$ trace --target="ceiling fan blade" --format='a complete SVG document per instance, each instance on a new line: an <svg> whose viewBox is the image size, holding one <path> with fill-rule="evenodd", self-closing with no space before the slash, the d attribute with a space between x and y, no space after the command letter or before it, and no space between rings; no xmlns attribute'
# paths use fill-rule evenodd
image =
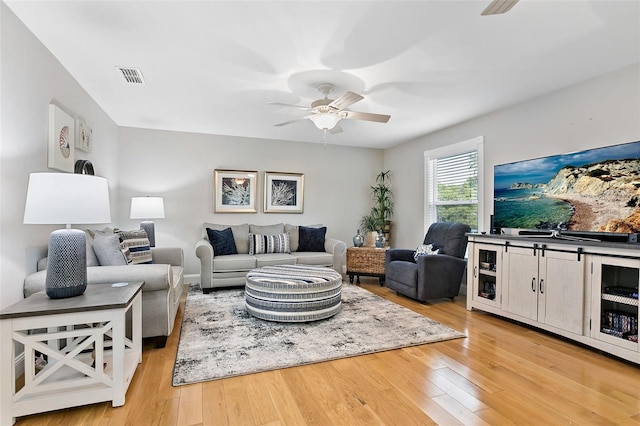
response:
<svg viewBox="0 0 640 426"><path fill-rule="evenodd" d="M502 14L507 12L520 0L493 0L483 11L481 14L482 16Z"/></svg>
<svg viewBox="0 0 640 426"><path fill-rule="evenodd" d="M328 106L337 110L341 110L365 98L360 95L350 91L348 91L343 95L331 102Z"/></svg>
<svg viewBox="0 0 640 426"><path fill-rule="evenodd" d="M369 121L384 123L388 122L391 116L387 115L370 113L349 111L342 111L342 114L344 114L343 118L350 119Z"/></svg>
<svg viewBox="0 0 640 426"><path fill-rule="evenodd" d="M306 119L306 117L302 117L304 118L300 118L284 122L273 125L279 127L295 123L295 122L302 121Z"/></svg>
<svg viewBox="0 0 640 426"><path fill-rule="evenodd" d="M280 106L291 107L307 111L311 111L311 108L297 105L281 103L277 102L269 102L269 105L275 105Z"/></svg>

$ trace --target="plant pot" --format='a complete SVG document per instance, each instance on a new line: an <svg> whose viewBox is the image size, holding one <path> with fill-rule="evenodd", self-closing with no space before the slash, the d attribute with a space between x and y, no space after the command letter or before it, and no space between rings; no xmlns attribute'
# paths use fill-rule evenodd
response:
<svg viewBox="0 0 640 426"><path fill-rule="evenodd" d="M368 247L375 247L375 243L377 236L378 235L376 231L370 231L365 234L365 241L364 245Z"/></svg>

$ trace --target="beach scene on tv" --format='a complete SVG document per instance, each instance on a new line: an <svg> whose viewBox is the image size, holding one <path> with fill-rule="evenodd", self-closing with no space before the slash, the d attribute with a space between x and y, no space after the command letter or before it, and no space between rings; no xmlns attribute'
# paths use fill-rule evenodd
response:
<svg viewBox="0 0 640 426"><path fill-rule="evenodd" d="M494 227L545 230L562 230L583 232L640 233L640 141L565 154L494 166Z"/></svg>

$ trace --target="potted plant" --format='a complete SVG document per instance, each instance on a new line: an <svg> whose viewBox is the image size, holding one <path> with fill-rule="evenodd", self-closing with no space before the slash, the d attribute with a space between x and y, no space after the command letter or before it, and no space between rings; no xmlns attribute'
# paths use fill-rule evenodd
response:
<svg viewBox="0 0 640 426"><path fill-rule="evenodd" d="M372 232L379 232L384 234L388 243L389 240L390 224L390 220L393 214L394 204L390 178L391 172L388 170L379 173L376 177L376 184L371 187L374 204L369 214L362 217L360 223L360 227L363 232L367 232L365 245L372 246L375 244L370 242L370 238L375 242L376 235L372 235Z"/></svg>

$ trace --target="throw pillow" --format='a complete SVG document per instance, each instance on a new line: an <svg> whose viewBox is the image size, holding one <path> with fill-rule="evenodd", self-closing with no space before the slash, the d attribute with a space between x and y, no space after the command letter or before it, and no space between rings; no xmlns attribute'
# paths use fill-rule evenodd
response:
<svg viewBox="0 0 640 426"><path fill-rule="evenodd" d="M433 244L425 245L424 244L419 246L418 247L414 253L414 258L416 262L420 256L431 255L439 254L440 249L435 247Z"/></svg>
<svg viewBox="0 0 640 426"><path fill-rule="evenodd" d="M254 234L249 234L249 255L269 253L290 253L290 235L287 233L283 233L279 234L270 235Z"/></svg>
<svg viewBox="0 0 640 426"><path fill-rule="evenodd" d="M237 248L235 243L234 236L232 229L230 227L223 230L215 230L210 228L206 228L206 231L211 245L212 245L214 252L214 256L221 255L225 255L238 254Z"/></svg>
<svg viewBox="0 0 640 426"><path fill-rule="evenodd" d="M325 243L326 227L314 228L299 226L299 239L298 252L325 252L324 243Z"/></svg>
<svg viewBox="0 0 640 426"><path fill-rule="evenodd" d="M123 265L127 265L127 260L121 252L119 235L111 233L112 234L104 234L100 232L94 232L93 249L100 265L102 266Z"/></svg>
<svg viewBox="0 0 640 426"><path fill-rule="evenodd" d="M148 264L152 263L152 255L149 240L145 231L143 230L135 230L131 231L119 231L118 233L120 240L120 247L129 264Z"/></svg>

